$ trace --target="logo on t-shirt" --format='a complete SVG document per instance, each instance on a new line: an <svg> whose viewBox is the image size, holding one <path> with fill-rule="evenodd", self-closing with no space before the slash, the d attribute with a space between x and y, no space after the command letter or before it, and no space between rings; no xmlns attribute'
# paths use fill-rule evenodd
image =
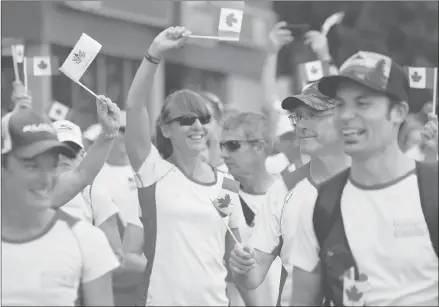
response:
<svg viewBox="0 0 439 307"><path fill-rule="evenodd" d="M364 293L369 287L368 277L365 273L360 273L357 280L355 278L355 271L354 267L349 268L343 275L343 306L366 306L365 297Z"/></svg>

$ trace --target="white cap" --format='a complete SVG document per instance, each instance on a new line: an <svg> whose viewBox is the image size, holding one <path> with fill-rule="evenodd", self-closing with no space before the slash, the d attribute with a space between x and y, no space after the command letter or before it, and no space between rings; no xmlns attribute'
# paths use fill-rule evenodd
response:
<svg viewBox="0 0 439 307"><path fill-rule="evenodd" d="M53 127L54 127L58 137L59 142L68 142L66 141L72 142L76 144L82 148L84 148L81 130L79 126L67 120L58 120L53 123Z"/></svg>

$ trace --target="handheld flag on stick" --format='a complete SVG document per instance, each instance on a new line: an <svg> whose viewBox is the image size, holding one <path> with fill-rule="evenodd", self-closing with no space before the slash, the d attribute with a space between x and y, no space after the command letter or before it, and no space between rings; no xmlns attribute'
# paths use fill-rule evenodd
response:
<svg viewBox="0 0 439 307"><path fill-rule="evenodd" d="M337 12L332 15L325 20L321 28L321 33L326 36L329 32L330 30L333 26L342 22L345 16L345 13L343 12Z"/></svg>
<svg viewBox="0 0 439 307"><path fill-rule="evenodd" d="M190 35L189 38L194 38L209 39L223 41L239 41L242 25L244 13L243 10L235 8L221 8L219 13L218 32L217 36L194 35ZM244 2L241 6L244 7Z"/></svg>
<svg viewBox="0 0 439 307"><path fill-rule="evenodd" d="M431 89L433 92L433 113L435 112L437 104L437 68L429 67L406 67L404 68L409 78L409 83L411 88L422 89Z"/></svg>
<svg viewBox="0 0 439 307"><path fill-rule="evenodd" d="M325 76L330 75L330 67L328 63L317 60L312 62L301 63L298 68L299 70L299 78L302 84L301 85L302 90L304 90L308 84L319 80Z"/></svg>
<svg viewBox="0 0 439 307"><path fill-rule="evenodd" d="M20 45L11 45L11 51L13 60L13 64L15 77L15 81L19 82L20 80L20 78L18 68L18 63L23 63L24 57L24 45Z"/></svg>
<svg viewBox="0 0 439 307"><path fill-rule="evenodd" d="M100 98L92 91L80 82L80 79L97 55L101 49L102 45L88 35L83 33L71 52L65 61L59 69L63 73L69 78L76 83L82 87L87 91L98 99Z"/></svg>
<svg viewBox="0 0 439 307"><path fill-rule="evenodd" d="M234 204L232 202L231 193L237 195L239 191L239 183L231 178L224 177L219 195L213 201L211 198L211 201L221 217L221 219L226 226L231 235L237 244L241 246L239 242L232 232L228 224L224 220L223 218L228 216L231 214L232 210Z"/></svg>

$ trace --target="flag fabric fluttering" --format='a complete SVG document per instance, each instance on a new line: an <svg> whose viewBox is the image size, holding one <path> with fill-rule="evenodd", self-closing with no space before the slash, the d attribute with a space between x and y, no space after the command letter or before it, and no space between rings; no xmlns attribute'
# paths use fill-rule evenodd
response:
<svg viewBox="0 0 439 307"><path fill-rule="evenodd" d="M70 110L71 109L67 106L57 101L53 101L53 102L48 113L49 118L53 120L54 121L62 120L66 119L67 116Z"/></svg>
<svg viewBox="0 0 439 307"><path fill-rule="evenodd" d="M322 25L321 29L321 33L325 35L326 36L329 32L330 30L333 26L342 22L345 16L345 13L343 12L337 12L327 18Z"/></svg>
<svg viewBox="0 0 439 307"><path fill-rule="evenodd" d="M25 55L24 46L23 44L18 44L16 45L12 45L11 48L12 54L13 52L13 57L17 63L23 63L24 59L24 53Z"/></svg>
<svg viewBox="0 0 439 307"><path fill-rule="evenodd" d="M423 89L433 89L435 85L434 82L435 76L434 78L436 68L430 67L405 67L405 70L409 78L410 87L412 88Z"/></svg>
<svg viewBox="0 0 439 307"><path fill-rule="evenodd" d="M83 33L71 52L70 53L65 61L59 69L62 72L68 77L78 84L80 79L97 55L101 49L102 45L88 35Z"/></svg>
<svg viewBox="0 0 439 307"><path fill-rule="evenodd" d="M301 81L301 87L303 91L307 85L320 79L326 76L330 75L330 66L327 62L323 62L318 60L309 62L301 63L298 67L299 78Z"/></svg>
<svg viewBox="0 0 439 307"><path fill-rule="evenodd" d="M232 194L238 194L240 185L238 181L225 177L224 177L219 195L214 199L213 203L215 207L219 213L223 218L229 216L233 207Z"/></svg>

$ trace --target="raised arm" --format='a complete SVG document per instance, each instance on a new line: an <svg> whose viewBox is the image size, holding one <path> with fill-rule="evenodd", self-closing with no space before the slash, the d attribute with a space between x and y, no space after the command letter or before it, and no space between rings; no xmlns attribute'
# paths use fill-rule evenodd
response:
<svg viewBox="0 0 439 307"><path fill-rule="evenodd" d="M291 35L291 31L284 28L287 24L286 22L280 22L275 24L269 35L268 39L267 52L267 56L263 68L261 81L263 88L264 92L265 102L270 105L279 100L279 97L277 91L276 79L277 67L277 57L279 52L282 47L290 43L294 39Z"/></svg>
<svg viewBox="0 0 439 307"><path fill-rule="evenodd" d="M128 93L127 102L127 122L125 138L127 152L133 169L137 172L149 154L151 149L150 120L146 103L150 96L155 74L158 66L162 58L168 50L178 48L184 44L191 32L182 27L170 27L159 34L154 40L148 50L135 76Z"/></svg>
<svg viewBox="0 0 439 307"><path fill-rule="evenodd" d="M117 135L120 124L120 110L117 105L107 98L103 96L98 96L101 98L96 100L97 107L98 119L103 128L101 133L86 155L75 169L61 174L57 185L55 186L54 195L52 206L56 208L60 207L65 204L86 187L92 183L99 172L102 168L107 158L112 146L114 140Z"/></svg>

